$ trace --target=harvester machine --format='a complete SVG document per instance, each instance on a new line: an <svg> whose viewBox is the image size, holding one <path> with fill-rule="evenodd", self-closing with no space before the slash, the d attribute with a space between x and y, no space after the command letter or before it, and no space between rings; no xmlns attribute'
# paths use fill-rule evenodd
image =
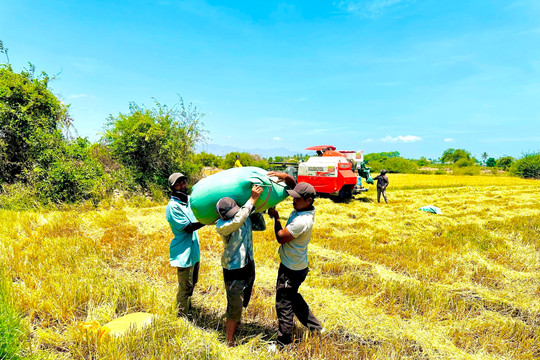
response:
<svg viewBox="0 0 540 360"><path fill-rule="evenodd" d="M315 150L318 155L310 157L307 161L298 163L291 162L269 163L274 169L285 168L285 172L293 176L297 182L306 182L313 185L318 194L337 197L340 199L349 199L355 195L369 190L361 184L364 177L366 183L373 184L373 181L370 175L370 168L366 166L363 160L363 151L336 151L336 147L329 145L307 147L305 150ZM357 170L358 174L353 173Z"/></svg>

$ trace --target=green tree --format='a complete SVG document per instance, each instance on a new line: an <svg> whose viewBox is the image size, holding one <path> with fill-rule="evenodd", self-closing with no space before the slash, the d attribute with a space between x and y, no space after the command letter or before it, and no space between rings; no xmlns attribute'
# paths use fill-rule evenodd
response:
<svg viewBox="0 0 540 360"><path fill-rule="evenodd" d="M14 183L18 180L27 181L25 174L40 162L40 166L45 166L53 160L45 156L49 150L61 147L63 140L62 131L68 129L71 124L71 119L68 112L68 106L64 105L48 88L50 78L43 71L39 77L34 76L35 66L30 64L28 70L24 70L19 74L14 72L10 65L0 65L0 182Z"/></svg>
<svg viewBox="0 0 540 360"><path fill-rule="evenodd" d="M489 156L487 153L488 152L483 152L481 156L483 160L483 161L485 164Z"/></svg>
<svg viewBox="0 0 540 360"><path fill-rule="evenodd" d="M503 156L497 160L496 166L504 170L506 170L512 165L515 160L513 157L509 156Z"/></svg>
<svg viewBox="0 0 540 360"><path fill-rule="evenodd" d="M529 153L531 154L526 154L520 159L514 162L510 168L510 172L518 176L525 178L540 179L540 153Z"/></svg>
<svg viewBox="0 0 540 360"><path fill-rule="evenodd" d="M205 167L214 167L219 168L222 166L223 162L223 158L214 154L203 152L202 152L195 155L194 158L195 163L200 164Z"/></svg>
<svg viewBox="0 0 540 360"><path fill-rule="evenodd" d="M471 154L467 151L463 149L456 149L450 148L445 151L442 155L440 159L442 163L458 163L459 161L460 166L467 166L475 164L475 159L471 157Z"/></svg>
<svg viewBox="0 0 540 360"><path fill-rule="evenodd" d="M133 172L136 181L143 186L147 186L152 183L157 184L166 184L166 180L171 173L180 171L189 176L193 175L200 170L201 164L196 165L193 161L195 145L205 139L205 134L201 120L204 115L195 107L190 104L186 106L181 97L178 104L170 108L155 101L155 108L149 109L131 103L129 107L129 113L116 116L109 116L102 141L111 148L113 155Z"/></svg>
<svg viewBox="0 0 540 360"><path fill-rule="evenodd" d="M390 152L371 153L364 155L364 161L367 163L374 161L383 160L386 158L391 158L400 157L400 153L397 151L394 151Z"/></svg>
<svg viewBox="0 0 540 360"><path fill-rule="evenodd" d="M430 161L428 160L423 156L418 160L416 162L418 166L426 166L430 164Z"/></svg>
<svg viewBox="0 0 540 360"><path fill-rule="evenodd" d="M486 162L485 161L487 167L495 167L496 165L496 160L494 158L490 157L491 158L488 158Z"/></svg>

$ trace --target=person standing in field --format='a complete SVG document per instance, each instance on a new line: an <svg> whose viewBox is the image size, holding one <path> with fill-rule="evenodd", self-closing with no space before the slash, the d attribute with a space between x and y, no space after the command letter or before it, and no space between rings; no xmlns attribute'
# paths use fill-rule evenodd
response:
<svg viewBox="0 0 540 360"><path fill-rule="evenodd" d="M172 191L171 198L166 208L166 218L169 223L174 236L170 244L170 265L177 268L178 282L178 290L176 299L177 313L178 316L187 316L191 308L191 300L194 288L198 280L200 256L199 240L197 230L205 225L197 221L190 206L190 198L187 194L187 177L181 173L173 173L168 180L168 185Z"/></svg>
<svg viewBox="0 0 540 360"><path fill-rule="evenodd" d="M285 182L290 189L286 190L293 198L293 209L284 229L281 223L278 212L274 207L268 210L269 216L274 219L274 230L276 238L280 245L278 252L281 260L278 272L276 288L276 309L278 320L278 331L277 344L281 347L293 342L294 314L301 323L313 332L321 332L323 328L321 323L314 315L298 290L309 272L307 250L313 228L315 207L313 206L316 193L312 185L302 182L297 184L293 177L285 173L271 172L267 176L275 176L280 180Z"/></svg>
<svg viewBox="0 0 540 360"><path fill-rule="evenodd" d="M255 278L255 268L253 251L252 224L249 216L255 208L254 206L262 191L262 187L254 184L251 191L251 196L241 208L231 197L225 197L219 200L216 206L220 218L216 224L216 229L224 243L224 250L221 260L226 291L227 295L226 328L227 346L234 346L234 336L241 318L243 308L247 307L250 300Z"/></svg>
<svg viewBox="0 0 540 360"><path fill-rule="evenodd" d="M236 159L234 167L242 167L242 164L241 164L239 155L236 155Z"/></svg>
<svg viewBox="0 0 540 360"><path fill-rule="evenodd" d="M380 204L380 197L382 193L385 203L387 203L386 189L389 183L389 179L386 175L387 171L388 170L382 169L380 174L374 177L375 178L372 179L377 181L377 200Z"/></svg>

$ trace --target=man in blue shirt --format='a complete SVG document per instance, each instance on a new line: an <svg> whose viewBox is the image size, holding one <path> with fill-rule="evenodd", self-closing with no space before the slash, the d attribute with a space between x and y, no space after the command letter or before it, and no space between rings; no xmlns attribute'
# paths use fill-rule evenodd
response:
<svg viewBox="0 0 540 360"><path fill-rule="evenodd" d="M227 297L226 326L227 346L234 346L234 335L242 316L242 307L247 307L250 299L255 277L255 269L253 253L252 223L249 216L255 208L254 206L262 191L262 187L258 185L253 185L250 199L240 208L232 198L227 197L220 199L216 205L217 210L220 216L216 224L216 230L224 242L224 250L221 260Z"/></svg>
<svg viewBox="0 0 540 360"><path fill-rule="evenodd" d="M298 290L309 272L308 264L307 249L313 227L315 209L313 205L316 192L312 185L302 182L297 184L293 177L285 173L269 172L268 176L275 176L280 180L285 182L290 189L286 190L293 198L294 211L290 215L285 228L281 225L279 214L275 208L269 208L268 215L275 220L274 227L275 236L280 245L278 252L281 262L278 272L276 288L276 311L278 319L278 336L277 341L280 346L286 345L292 342L294 326L294 314L298 320L312 332L321 332L323 328L320 322L314 315Z"/></svg>
<svg viewBox="0 0 540 360"><path fill-rule="evenodd" d="M168 184L172 191L171 199L166 208L166 218L169 223L174 236L170 244L170 265L177 268L178 280L179 284L176 301L178 316L187 316L191 306L191 299L194 287L198 280L200 253L199 243L197 230L205 225L197 221L191 209L189 196L187 194L187 177L181 173L173 173L168 180Z"/></svg>

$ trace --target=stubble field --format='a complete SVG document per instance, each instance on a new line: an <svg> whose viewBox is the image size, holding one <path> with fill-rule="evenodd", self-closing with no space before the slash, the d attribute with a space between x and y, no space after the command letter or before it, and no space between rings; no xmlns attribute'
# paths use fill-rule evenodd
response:
<svg viewBox="0 0 540 360"><path fill-rule="evenodd" d="M164 206L132 207L120 200L97 210L80 208L61 211L19 212L0 210L0 257L17 307L30 327L28 352L43 358L108 359L131 358L242 359L540 359L540 182L507 177L431 175L390 175L389 205L375 202L375 188L347 203L335 203L328 199L316 199L315 225L308 251L311 270L300 291L327 331L319 336L311 336L297 323L297 344L277 354L268 352L267 345L276 337L277 325L274 304L274 288L279 261L272 223L266 215L267 231L253 233L257 274L253 296L237 335L238 346L229 350L224 343L224 315L226 303L220 264L222 245L213 225L199 229L201 248L201 274L194 296L195 311L192 319L177 319L172 306L176 290L176 272L168 265L168 249L171 233L164 216ZM81 330L77 325L90 321L104 323L137 310L157 314L155 322L146 330L112 341L97 341L96 337ZM288 198L277 207L284 221L293 207ZM442 216L419 211L422 205L434 205L442 209Z"/></svg>

